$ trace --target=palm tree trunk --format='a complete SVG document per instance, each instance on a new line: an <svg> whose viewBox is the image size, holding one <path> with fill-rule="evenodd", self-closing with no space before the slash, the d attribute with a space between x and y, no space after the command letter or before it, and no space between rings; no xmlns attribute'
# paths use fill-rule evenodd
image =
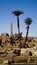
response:
<svg viewBox="0 0 37 65"><path fill-rule="evenodd" d="M18 29L18 33L20 33L20 29L19 22L19 16L17 16L17 23Z"/></svg>
<svg viewBox="0 0 37 65"><path fill-rule="evenodd" d="M26 43L28 39L28 35L29 29L29 24L27 27L27 31L25 41L25 47L29 47L28 46Z"/></svg>
<svg viewBox="0 0 37 65"><path fill-rule="evenodd" d="M17 16L17 20L18 32L19 36L20 46L20 51L21 49L21 43L20 32L19 20L19 16Z"/></svg>

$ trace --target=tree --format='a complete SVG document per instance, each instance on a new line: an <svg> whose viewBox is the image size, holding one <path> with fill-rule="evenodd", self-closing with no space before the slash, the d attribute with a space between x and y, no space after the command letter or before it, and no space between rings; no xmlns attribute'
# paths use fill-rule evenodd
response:
<svg viewBox="0 0 37 65"><path fill-rule="evenodd" d="M15 10L17 11L12 12L16 17L17 15L17 23L18 31L20 42L20 47L21 49L21 44L20 33L20 28L19 21L19 17L22 13L23 15L23 12L19 10Z"/></svg>
<svg viewBox="0 0 37 65"><path fill-rule="evenodd" d="M25 41L25 47L29 47L28 46L26 43L26 42L28 39L28 34L30 26L29 28L30 24L31 26L32 20L32 19L28 17L25 21L25 24L28 26L26 27L27 31Z"/></svg>
<svg viewBox="0 0 37 65"><path fill-rule="evenodd" d="M17 21L18 33L20 33L20 29L19 22L19 17L22 13L23 15L23 12L19 10L15 10L17 11L12 12L16 17L17 15Z"/></svg>

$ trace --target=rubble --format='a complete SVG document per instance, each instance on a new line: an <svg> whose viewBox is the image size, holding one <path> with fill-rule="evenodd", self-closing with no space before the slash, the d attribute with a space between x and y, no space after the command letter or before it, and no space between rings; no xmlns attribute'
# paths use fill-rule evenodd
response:
<svg viewBox="0 0 37 65"><path fill-rule="evenodd" d="M2 44L0 45L0 65L2 62L3 64L7 63L8 64L8 63L26 63L27 62L27 63L34 62L36 60L36 63L37 63L37 60L36 59L37 59L37 41L35 45L35 41L32 41L32 39L35 39L35 38L28 39L27 44L28 44L29 48L23 48L24 47L25 37L23 37L21 36L21 44L22 44L22 47L20 48L20 42L18 38L19 35L18 34L13 35L12 40L14 41L15 40L15 44L14 43L10 43L10 38L11 36L8 35L2 35L2 36L0 36L0 40L2 40ZM2 47L3 44L3 47ZM37 38L36 38L37 39ZM36 57L36 58L35 57ZM15 60L16 59L16 60ZM28 60L28 61L27 61Z"/></svg>

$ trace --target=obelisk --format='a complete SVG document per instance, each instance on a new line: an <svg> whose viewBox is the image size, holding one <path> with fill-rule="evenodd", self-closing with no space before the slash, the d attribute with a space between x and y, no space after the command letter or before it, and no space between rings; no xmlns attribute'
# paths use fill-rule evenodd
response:
<svg viewBox="0 0 37 65"><path fill-rule="evenodd" d="M12 37L13 33L13 25L11 21L10 23L10 34Z"/></svg>

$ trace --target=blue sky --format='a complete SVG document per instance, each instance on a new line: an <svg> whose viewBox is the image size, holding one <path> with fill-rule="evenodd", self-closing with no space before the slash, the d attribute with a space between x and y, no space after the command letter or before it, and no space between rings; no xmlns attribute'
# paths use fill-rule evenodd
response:
<svg viewBox="0 0 37 65"><path fill-rule="evenodd" d="M29 36L34 36L35 37L36 36L37 38L37 0L0 0L0 34L4 32L6 32L10 34L10 22L14 23L13 24L13 32L14 34L18 32L17 25L17 17L12 14L12 11L16 10L19 9L17 10L21 10L25 13L21 15L20 16L20 32L24 33L23 34L24 37L26 34L26 24L24 23L26 18L28 17L32 18L32 24L30 25Z"/></svg>

